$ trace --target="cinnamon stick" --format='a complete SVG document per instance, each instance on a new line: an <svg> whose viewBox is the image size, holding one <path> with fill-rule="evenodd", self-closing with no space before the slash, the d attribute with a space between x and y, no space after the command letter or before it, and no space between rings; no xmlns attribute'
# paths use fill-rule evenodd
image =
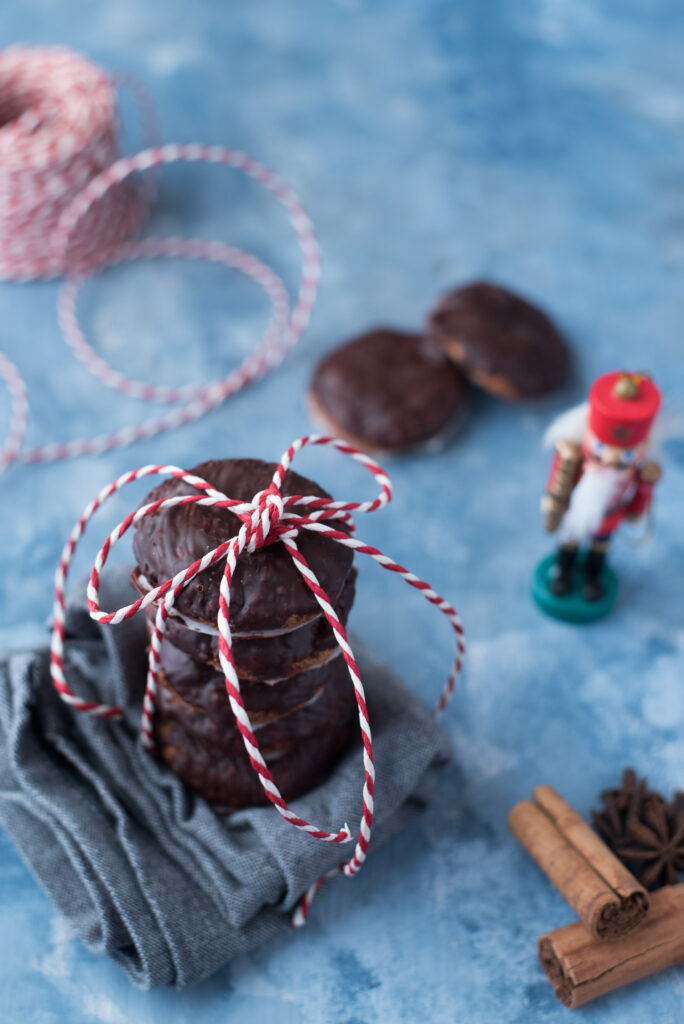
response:
<svg viewBox="0 0 684 1024"><path fill-rule="evenodd" d="M559 1000L568 1008L576 1008L602 995L681 962L684 958L684 883L662 888L653 893L650 911L641 926L626 937L617 940L599 941L590 936L581 922L575 922L542 936L538 944L539 958Z"/></svg>
<svg viewBox="0 0 684 1024"><path fill-rule="evenodd" d="M531 855L576 912L591 935L600 940L614 939L625 935L642 922L649 908L649 894L592 829L551 786L537 786L533 793L534 801L524 800L513 806L508 819L510 830Z"/></svg>

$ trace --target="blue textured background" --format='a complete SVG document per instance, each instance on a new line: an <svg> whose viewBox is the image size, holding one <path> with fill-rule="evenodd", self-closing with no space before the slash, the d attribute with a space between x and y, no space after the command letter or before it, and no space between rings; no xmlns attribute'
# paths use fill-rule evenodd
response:
<svg viewBox="0 0 684 1024"><path fill-rule="evenodd" d="M0 483L0 650L43 637L54 563L71 524L94 490L120 472L149 460L191 464L210 455L275 456L309 425L302 395L315 360L329 345L375 322L417 325L439 290L475 275L494 276L547 305L575 342L580 364L575 386L554 400L523 409L481 399L465 433L444 454L394 463L395 503L359 531L426 577L461 608L470 639L467 672L445 721L457 755L421 825L370 860L358 879L322 894L303 933L283 938L234 963L194 991L141 994L108 961L88 955L51 908L4 836L0 835L0 1017L12 1022L265 1022L559 1022L567 1019L536 963L537 935L572 919L569 909L506 832L506 812L540 780L555 784L583 813L629 762L665 790L684 785L684 721L681 514L684 486L682 323L684 319L684 8L673 0L560 0L429 2L200 2L4 0L1 32L7 41L65 42L109 66L133 70L147 82L157 104L165 141L214 141L243 148L277 168L303 195L321 236L325 273L313 323L295 352L273 376L191 427L98 459L36 468L14 467ZM551 414L583 396L592 376L620 365L649 368L665 391L665 478L658 495L655 538L638 552L619 540L613 556L622 580L621 602L609 622L580 630L543 619L528 599L528 573L547 547L538 522L538 501L547 469L539 438ZM262 298L253 287L220 267L146 264L105 274L88 288L83 319L98 348L119 367L169 382L210 379L248 348L266 321ZM1 345L26 374L32 400L31 443L80 436L142 418L148 411L96 384L66 352L55 322L56 284L0 285ZM153 227L219 237L251 249L296 280L295 246L277 204L231 172L197 167L166 170ZM364 564L353 620L357 631L428 700L436 697L451 653L446 625L396 580ZM676 1022L684 1015L684 971L677 969L594 1003L580 1018L592 1022ZM349 464L306 457L298 465L346 497L369 494L365 478ZM93 527L79 564L82 571L114 518L143 494L131 490ZM0 430L9 414L0 390Z"/></svg>

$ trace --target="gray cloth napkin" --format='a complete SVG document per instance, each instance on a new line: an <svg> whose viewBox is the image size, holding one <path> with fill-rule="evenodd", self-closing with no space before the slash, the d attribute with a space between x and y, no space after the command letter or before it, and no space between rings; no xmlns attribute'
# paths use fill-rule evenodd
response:
<svg viewBox="0 0 684 1024"><path fill-rule="evenodd" d="M47 650L10 655L0 665L0 821L42 887L92 951L105 951L120 963L136 986L187 985L205 978L234 957L289 927L291 910L303 892L322 873L349 856L353 848L315 841L286 824L272 806L219 816L140 746L138 717L146 670L146 634L142 615L117 627L100 627L89 617L83 601L70 606L67 619L66 676L78 695L125 705L123 722L105 722L70 710L52 690ZM438 773L449 757L448 739L423 706L380 664L366 656L361 661L372 727L377 779L371 852L406 827L425 806ZM291 805L300 815L330 830L348 822L355 838L361 811L361 743L354 743L326 782ZM126 572L120 571L102 580L103 608L115 608L132 599Z"/></svg>

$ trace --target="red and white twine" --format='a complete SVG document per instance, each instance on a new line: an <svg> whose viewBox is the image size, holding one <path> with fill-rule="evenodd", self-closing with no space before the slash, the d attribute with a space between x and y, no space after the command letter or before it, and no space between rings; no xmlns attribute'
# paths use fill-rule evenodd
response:
<svg viewBox="0 0 684 1024"><path fill-rule="evenodd" d="M133 156L118 158L116 83L108 73L65 48L19 47L0 50L0 277L21 281L66 274L58 300L58 319L67 344L84 365L105 385L142 401L169 402L178 406L168 412L104 435L29 448L20 447L28 410L25 398L18 402L18 370L3 356L0 373L10 387L12 402L11 436L0 451L0 472L13 461L36 463L98 453L141 440L201 417L247 384L267 374L284 359L308 323L315 300L320 273L319 249L310 219L295 191L271 170L244 153L223 147L198 144L152 146ZM76 307L78 293L84 281L96 271L113 263L159 257L217 261L250 277L265 290L273 308L269 325L255 348L236 369L217 382L194 387L163 387L133 380L111 366L91 348L78 323ZM284 206L299 242L302 264L298 293L291 312L287 289L276 273L253 255L218 241L175 238L149 238L125 241L144 218L153 194L156 170L165 163L204 162L234 168L267 188ZM126 80L137 96L147 139L156 137L153 114L140 87ZM142 172L143 186L135 189L128 179Z"/></svg>
<svg viewBox="0 0 684 1024"><path fill-rule="evenodd" d="M228 698L249 759L269 800L289 824L319 840L338 844L352 840L347 823L332 833L295 815L283 798L264 759L241 695L232 649L230 622L230 589L237 562L243 551L252 552L277 541L283 544L330 625L348 669L356 697L363 748L364 781L362 814L354 852L350 859L315 882L303 896L292 918L295 926L303 925L315 893L326 877L341 871L349 877L358 873L366 857L373 823L375 773L371 729L362 680L349 640L330 599L296 543L301 530L312 531L370 557L388 571L398 574L446 616L454 631L456 650L454 662L434 712L441 714L451 696L462 665L465 648L462 624L454 607L432 589L430 585L374 547L335 527L342 523L351 525L351 512L367 513L381 508L392 499L391 482L380 466L370 457L349 444L331 437L312 435L298 439L284 453L268 488L247 502L229 498L206 481L179 468L166 465L147 465L123 475L106 487L86 506L64 547L56 573L51 644L51 675L55 687L64 701L76 710L107 718L118 718L122 708L81 698L73 692L64 674L65 586L74 551L90 519L102 504L129 483L150 476L170 476L182 480L193 492L154 501L127 515L107 537L95 560L86 596L91 617L101 624L118 624L154 604L157 610L151 640L141 724L142 741L147 750L154 750L154 718L161 647L168 619L183 588L208 567L226 560L220 586L217 625L220 661ZM163 509L189 504L228 509L243 522L238 533L132 603L109 613L101 610L99 597L100 575L113 547L136 522ZM283 496L280 488L296 453L307 445L331 446L361 464L373 475L381 489L377 497L367 502L345 502L304 495Z"/></svg>
<svg viewBox="0 0 684 1024"><path fill-rule="evenodd" d="M5 382L10 396L11 406L10 430L6 440L0 450L0 474L16 458L24 439L28 416L28 402L25 384L17 368L4 354L0 351L0 376Z"/></svg>

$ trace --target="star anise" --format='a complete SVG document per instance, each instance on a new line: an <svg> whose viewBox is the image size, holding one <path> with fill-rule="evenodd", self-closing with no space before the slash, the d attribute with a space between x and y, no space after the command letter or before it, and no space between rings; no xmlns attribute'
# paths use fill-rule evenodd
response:
<svg viewBox="0 0 684 1024"><path fill-rule="evenodd" d="M645 799L651 795L645 779L638 779L633 769L629 768L623 772L621 787L602 791L601 796L604 806L600 811L592 811L594 826L612 850L628 841L627 821L640 815Z"/></svg>
<svg viewBox="0 0 684 1024"><path fill-rule="evenodd" d="M675 884L678 879L678 874L684 872L684 824L677 826L670 807L660 796L652 795L644 804L641 818L630 818L627 823L627 830L634 844L630 846L621 846L616 855L628 866L635 865L639 881L648 889Z"/></svg>
<svg viewBox="0 0 684 1024"><path fill-rule="evenodd" d="M623 773L621 788L604 791L601 795L604 803L602 810L593 812L594 825L607 844L646 888L652 889L667 884L676 884L679 873L684 873L684 793L677 792L669 804L661 795L648 789L646 780L638 778L631 768Z"/></svg>

